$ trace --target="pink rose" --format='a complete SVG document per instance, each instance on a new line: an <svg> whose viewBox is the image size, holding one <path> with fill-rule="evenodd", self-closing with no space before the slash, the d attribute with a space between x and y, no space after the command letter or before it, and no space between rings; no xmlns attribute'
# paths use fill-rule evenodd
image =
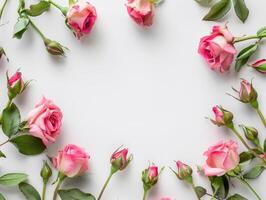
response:
<svg viewBox="0 0 266 200"><path fill-rule="evenodd" d="M28 118L28 122L29 130L30 134L41 139L46 146L50 142L55 142L56 139L60 133L61 128L62 114L60 108L55 105L52 101L47 99L44 96L41 100L29 114Z"/></svg>
<svg viewBox="0 0 266 200"><path fill-rule="evenodd" d="M171 198L165 197L164 197L159 200L171 200Z"/></svg>
<svg viewBox="0 0 266 200"><path fill-rule="evenodd" d="M67 13L66 17L66 21L69 27L71 28L78 39L84 35L89 34L93 27L97 18L97 15L96 10L94 6L87 2L78 1L77 3L71 5Z"/></svg>
<svg viewBox="0 0 266 200"><path fill-rule="evenodd" d="M232 141L227 141L229 142L220 142L214 146L210 147L204 154L207 158L206 163L203 167L203 170L206 176L221 176L225 174L229 171L234 169L238 166L240 159L239 160L238 149L238 145L236 142Z"/></svg>
<svg viewBox="0 0 266 200"><path fill-rule="evenodd" d="M233 118L233 114L229 111L226 110L220 106L214 106L213 109L212 109L215 116L215 119L211 119L211 120L215 125L220 126L232 125Z"/></svg>
<svg viewBox="0 0 266 200"><path fill-rule="evenodd" d="M112 165L112 166L116 171L125 169L129 163L132 159L132 155L131 154L129 158L127 157L128 151L128 150L129 149L125 148L121 150L119 150L121 151L117 150L112 154L110 161Z"/></svg>
<svg viewBox="0 0 266 200"><path fill-rule="evenodd" d="M229 70L230 66L233 61L234 56L237 52L234 46L233 45L233 41L234 37L233 36L228 30L226 25L222 26L214 26L211 35L206 36L202 38L199 45L198 52L208 63L213 70L215 69L219 69L221 73L222 73Z"/></svg>
<svg viewBox="0 0 266 200"><path fill-rule="evenodd" d="M22 73L18 71L15 74L10 77L9 78L7 74L8 90L8 95L10 99L12 99L16 97L18 95L22 93L25 88L26 87L24 82L22 78Z"/></svg>
<svg viewBox="0 0 266 200"><path fill-rule="evenodd" d="M244 79L242 79L240 88L239 93L239 100L244 103L251 103L255 101L257 101L258 94L257 93L255 89L253 88L252 83L250 83Z"/></svg>
<svg viewBox="0 0 266 200"><path fill-rule="evenodd" d="M259 60L252 64L251 67L252 67L256 70L261 73L266 74L266 59L262 59L260 60Z"/></svg>
<svg viewBox="0 0 266 200"><path fill-rule="evenodd" d="M155 12L155 7L154 2L153 4L151 0L128 0L127 5L126 3L128 13L133 20L139 25L146 26L150 26L153 24L153 20Z"/></svg>
<svg viewBox="0 0 266 200"><path fill-rule="evenodd" d="M71 178L72 177L79 176L81 175L88 170L88 161L90 157L83 149L75 145L71 144L69 144L62 150L58 153L57 157L53 158L53 164L56 169L61 173L66 176Z"/></svg>

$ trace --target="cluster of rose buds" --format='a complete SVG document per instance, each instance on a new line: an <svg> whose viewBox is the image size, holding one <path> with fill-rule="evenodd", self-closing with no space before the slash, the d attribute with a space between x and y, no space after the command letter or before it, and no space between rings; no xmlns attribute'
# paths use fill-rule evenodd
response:
<svg viewBox="0 0 266 200"><path fill-rule="evenodd" d="M230 67L234 60L234 58L238 51L236 50L235 45L237 43L249 40L256 40L256 42L246 47L240 51L236 57L235 68L237 72L248 62L250 58L257 50L259 45L260 45L259 41L266 37L266 28L264 27L259 30L256 35L240 37L236 37L231 34L226 25L220 26L213 26L211 34L203 37L200 41L198 49L198 52L209 65L213 70L218 70L222 73L229 71ZM266 72L265 58L257 61L250 65L253 68L259 72L264 73Z"/></svg>

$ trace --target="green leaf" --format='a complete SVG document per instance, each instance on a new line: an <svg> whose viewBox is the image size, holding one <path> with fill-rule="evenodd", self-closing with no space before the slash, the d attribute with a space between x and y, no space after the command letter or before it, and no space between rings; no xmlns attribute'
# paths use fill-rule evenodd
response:
<svg viewBox="0 0 266 200"><path fill-rule="evenodd" d="M222 176L220 177L209 177L209 178L211 182L211 186L214 194L215 192L216 196L223 199L227 197L229 192L229 184L228 180L226 176Z"/></svg>
<svg viewBox="0 0 266 200"><path fill-rule="evenodd" d="M43 143L41 139L33 136L31 135L23 134L14 137L9 141L13 144L14 144L19 151L21 153L25 155L37 155L43 152L46 148L46 147Z"/></svg>
<svg viewBox="0 0 266 200"><path fill-rule="evenodd" d="M235 12L240 20L244 23L248 17L249 15L249 10L246 5L245 2L245 0L233 0L234 4L234 8Z"/></svg>
<svg viewBox="0 0 266 200"><path fill-rule="evenodd" d="M266 27L264 27L260 28L257 32L257 36L260 37L265 36L266 34Z"/></svg>
<svg viewBox="0 0 266 200"><path fill-rule="evenodd" d="M253 154L249 152L244 152L240 153L239 157L240 155L240 163L243 163L248 161L254 158Z"/></svg>
<svg viewBox="0 0 266 200"><path fill-rule="evenodd" d="M259 177L265 169L265 167L260 165L258 165L254 167L247 171L243 176L245 179L255 179Z"/></svg>
<svg viewBox="0 0 266 200"><path fill-rule="evenodd" d="M40 194L38 192L33 186L25 182L22 182L19 184L19 188L20 190L23 194L27 200L41 200Z"/></svg>
<svg viewBox="0 0 266 200"><path fill-rule="evenodd" d="M6 174L0 177L0 185L9 186L13 186L17 185L22 182L26 180L28 176L27 174L21 173L8 173L10 174Z"/></svg>
<svg viewBox="0 0 266 200"><path fill-rule="evenodd" d="M213 1L211 0L194 0L201 5L206 6L211 5L209 4Z"/></svg>
<svg viewBox="0 0 266 200"><path fill-rule="evenodd" d="M256 52L258 48L258 44L253 44L241 50L237 56L236 62L235 65L235 69L238 73L242 67L243 66L247 63L250 57Z"/></svg>
<svg viewBox="0 0 266 200"><path fill-rule="evenodd" d="M21 119L20 113L18 109L14 103L12 103L12 104L3 110L2 117L2 129L6 136L10 137L14 135L18 132Z"/></svg>
<svg viewBox="0 0 266 200"><path fill-rule="evenodd" d="M229 198L226 199L228 200L248 200L248 199L238 194L234 194L234 195L229 197Z"/></svg>
<svg viewBox="0 0 266 200"><path fill-rule="evenodd" d="M96 200L96 198L92 195L88 193L85 193L76 188L72 188L74 189L63 190L59 190L58 193L61 199L64 200Z"/></svg>
<svg viewBox="0 0 266 200"><path fill-rule="evenodd" d="M0 193L0 200L6 200L4 196Z"/></svg>
<svg viewBox="0 0 266 200"><path fill-rule="evenodd" d="M0 152L0 158L6 158L5 154L1 151Z"/></svg>
<svg viewBox="0 0 266 200"><path fill-rule="evenodd" d="M220 0L220 1L213 5L208 13L203 19L203 20L210 21L214 21L220 19L226 15L229 11L231 7L231 0Z"/></svg>
<svg viewBox="0 0 266 200"><path fill-rule="evenodd" d="M194 188L196 189L195 190L198 197L201 198L206 195L207 191L206 189L200 186L198 186Z"/></svg>
<svg viewBox="0 0 266 200"><path fill-rule="evenodd" d="M30 6L30 8L25 10L26 14L32 16L38 16L47 11L50 9L50 3L47 1L42 0L38 3Z"/></svg>
<svg viewBox="0 0 266 200"><path fill-rule="evenodd" d="M245 48L238 54L237 59L237 60L241 60L247 58L248 58L253 54L255 53L258 48L258 44L253 44Z"/></svg>
<svg viewBox="0 0 266 200"><path fill-rule="evenodd" d="M14 27L13 33L13 37L18 38L16 39L21 39L24 33L27 29L29 24L29 19L26 17L19 17L17 22Z"/></svg>

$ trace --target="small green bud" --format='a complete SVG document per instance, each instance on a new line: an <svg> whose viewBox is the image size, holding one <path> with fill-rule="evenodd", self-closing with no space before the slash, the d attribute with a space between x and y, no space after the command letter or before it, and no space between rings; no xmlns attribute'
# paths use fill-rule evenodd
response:
<svg viewBox="0 0 266 200"><path fill-rule="evenodd" d="M50 54L58 56L64 56L65 53L63 48L64 48L61 44L55 41L49 40L51 39L46 39L44 42L44 43L46 47L46 49Z"/></svg>
<svg viewBox="0 0 266 200"><path fill-rule="evenodd" d="M257 129L253 127L243 126L242 127L242 128L244 132L246 138L250 141L255 141L258 137L258 133Z"/></svg>
<svg viewBox="0 0 266 200"><path fill-rule="evenodd" d="M47 162L46 160L43 164L43 166L41 170L40 174L43 179L44 182L47 182L52 175L52 171L50 167Z"/></svg>

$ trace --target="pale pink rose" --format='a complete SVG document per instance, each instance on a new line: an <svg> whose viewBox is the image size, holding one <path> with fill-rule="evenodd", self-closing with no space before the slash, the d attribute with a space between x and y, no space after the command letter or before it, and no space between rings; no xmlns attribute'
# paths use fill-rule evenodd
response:
<svg viewBox="0 0 266 200"><path fill-rule="evenodd" d="M61 123L63 115L59 107L54 104L51 100L47 99L43 96L41 100L29 114L27 122L28 122L29 130L30 134L41 139L45 145L47 145L51 142L55 142L56 139L60 133L61 127Z"/></svg>
<svg viewBox="0 0 266 200"><path fill-rule="evenodd" d="M153 24L153 20L155 13L155 7L154 2L153 4L151 0L128 0L127 5L126 3L128 13L133 20L139 25L144 26L150 26Z"/></svg>
<svg viewBox="0 0 266 200"><path fill-rule="evenodd" d="M243 79L242 79L239 91L239 98L241 102L247 103L251 103L257 100L257 97L258 95L255 89L253 87L251 82L250 84L247 80Z"/></svg>
<svg viewBox="0 0 266 200"><path fill-rule="evenodd" d="M261 59L259 60L258 60L251 65L254 69L261 73L266 74L266 59Z"/></svg>
<svg viewBox="0 0 266 200"><path fill-rule="evenodd" d="M78 1L77 3L71 5L67 13L66 17L66 21L68 25L73 31L75 35L78 39L84 35L89 34L91 31L95 23L97 18L97 14L96 10L94 6L87 2Z"/></svg>
<svg viewBox="0 0 266 200"><path fill-rule="evenodd" d="M219 69L221 73L222 73L229 70L231 65L233 61L234 56L237 52L233 44L233 39L234 39L233 35L229 32L226 25L222 26L214 26L211 34L202 38L199 45L198 52L207 62L213 70L215 69Z"/></svg>
<svg viewBox="0 0 266 200"><path fill-rule="evenodd" d="M234 169L238 166L240 159L239 160L238 149L238 144L231 140L230 141L224 142L220 142L214 146L210 147L204 154L207 158L206 162L203 166L202 168L206 176L221 176L225 174L229 171Z"/></svg>
<svg viewBox="0 0 266 200"><path fill-rule="evenodd" d="M63 150L59 151L57 157L53 158L53 164L56 169L61 173L70 178L81 175L88 170L88 161L90 157L83 149L75 145L71 144L68 144Z"/></svg>
<svg viewBox="0 0 266 200"><path fill-rule="evenodd" d="M192 176L193 171L191 167L187 165L180 161L178 161L176 162L177 172L175 172L177 176L180 180L183 180L188 178Z"/></svg>

